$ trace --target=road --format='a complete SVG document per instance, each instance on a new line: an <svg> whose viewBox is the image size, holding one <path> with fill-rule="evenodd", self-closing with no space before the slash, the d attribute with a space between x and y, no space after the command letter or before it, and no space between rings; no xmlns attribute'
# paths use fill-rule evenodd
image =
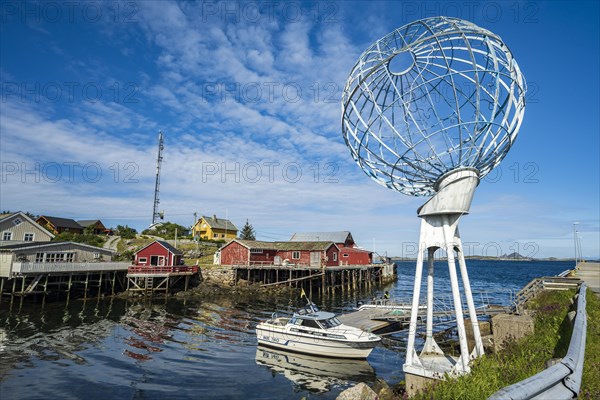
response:
<svg viewBox="0 0 600 400"><path fill-rule="evenodd" d="M584 262L580 262L575 271L575 276L585 281L586 284L589 288L600 296L600 263Z"/></svg>
<svg viewBox="0 0 600 400"><path fill-rule="evenodd" d="M103 244L103 248L108 249L115 250L116 252L117 248L117 245L121 237L116 235L114 236L110 236L108 240Z"/></svg>

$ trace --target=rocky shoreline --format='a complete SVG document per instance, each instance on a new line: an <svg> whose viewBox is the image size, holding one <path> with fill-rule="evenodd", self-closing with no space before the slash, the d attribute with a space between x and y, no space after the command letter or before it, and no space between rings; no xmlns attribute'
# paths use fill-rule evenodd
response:
<svg viewBox="0 0 600 400"><path fill-rule="evenodd" d="M183 291L177 292L174 296L175 298L210 297L229 297L234 296L238 299L251 299L274 300L291 297L296 297L300 294L300 289L283 285L267 287L263 287L258 284L252 284L245 280L241 280L235 285L212 278L205 278L197 285L188 289L188 291Z"/></svg>

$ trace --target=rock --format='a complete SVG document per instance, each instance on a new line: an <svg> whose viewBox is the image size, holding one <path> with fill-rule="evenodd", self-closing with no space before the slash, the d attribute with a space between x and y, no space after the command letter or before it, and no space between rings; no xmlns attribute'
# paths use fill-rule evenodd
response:
<svg viewBox="0 0 600 400"><path fill-rule="evenodd" d="M377 394L379 400L393 400L395 397L393 390L384 379L376 379L373 385L373 389Z"/></svg>
<svg viewBox="0 0 600 400"><path fill-rule="evenodd" d="M339 394L336 400L378 400L378 396L369 386L364 383L360 383L350 388L345 390Z"/></svg>

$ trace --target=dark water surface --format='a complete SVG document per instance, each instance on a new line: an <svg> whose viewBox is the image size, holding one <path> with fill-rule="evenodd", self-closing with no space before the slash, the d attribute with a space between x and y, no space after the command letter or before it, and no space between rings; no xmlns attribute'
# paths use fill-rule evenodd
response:
<svg viewBox="0 0 600 400"><path fill-rule="evenodd" d="M133 398L156 399L186 398L203 399L252 399L335 398L339 392L357 382L373 382L377 377L395 384L403 379L404 339L402 335L388 339L371 353L367 361L338 361L267 350L257 349L254 331L256 324L278 309L300 304L299 298L281 299L276 303L256 301L251 303L233 299L203 300L155 300L150 303L136 300L112 299L96 299L44 304L10 303L5 297L0 304L0 399L120 399ZM476 300L508 305L512 295L535 277L557 274L573 266L568 262L517 262L468 260L469 275ZM324 310L339 312L350 310L358 300L367 300L388 290L395 298L408 298L413 291L414 262L398 263L398 280L394 283L368 291L312 300ZM442 296L448 285L448 273L445 264L440 262L436 264L436 292Z"/></svg>

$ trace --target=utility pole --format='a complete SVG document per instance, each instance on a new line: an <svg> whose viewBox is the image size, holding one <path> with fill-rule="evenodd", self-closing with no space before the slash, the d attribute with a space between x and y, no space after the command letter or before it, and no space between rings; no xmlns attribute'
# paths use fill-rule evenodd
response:
<svg viewBox="0 0 600 400"><path fill-rule="evenodd" d="M197 251L199 251L199 238L194 231L195 228L197 223L197 212L195 212L193 213L194 217L194 224L192 230L193 237L195 242L196 242Z"/></svg>
<svg viewBox="0 0 600 400"><path fill-rule="evenodd" d="M162 131L159 131L159 135L158 137L159 141L157 163L156 174L155 187L154 200L152 222L152 227L157 222L157 218L163 219L165 214L158 211L159 199L159 195L160 175L161 165L163 157L162 154L164 146L163 135Z"/></svg>
<svg viewBox="0 0 600 400"><path fill-rule="evenodd" d="M577 232L576 227L579 223L580 222L575 222L573 223L574 239L575 257L575 268L577 267L578 263L578 249Z"/></svg>

